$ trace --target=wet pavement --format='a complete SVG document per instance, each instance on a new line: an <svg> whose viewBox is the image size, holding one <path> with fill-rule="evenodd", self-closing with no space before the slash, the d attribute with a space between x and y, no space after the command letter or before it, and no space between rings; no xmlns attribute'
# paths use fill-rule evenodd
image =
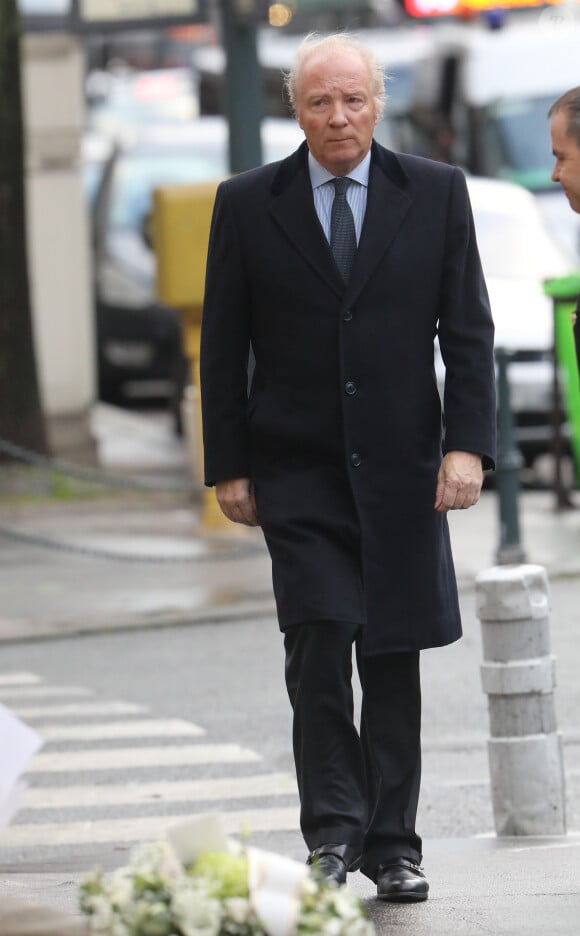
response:
<svg viewBox="0 0 580 936"><path fill-rule="evenodd" d="M577 936L580 916L580 835L570 835L565 838L515 839L449 839L428 841L430 897L426 902L414 905L385 903L375 900L373 884L359 873L349 875L348 886L363 902L379 936L525 936ZM0 875L0 911L2 897L9 897L75 914L77 887L82 875L70 869L51 870L39 869L39 873ZM40 929L27 932L21 936L43 936Z"/></svg>
<svg viewBox="0 0 580 936"><path fill-rule="evenodd" d="M226 522L209 532L202 521L213 493L123 490L77 486L53 499L41 492L39 497L0 497L0 611L0 640L18 640L113 628L155 626L274 613L269 559L260 532ZM169 419L162 415L151 417L99 406L94 422L104 470L117 475L158 479L159 483L188 480L185 447L171 432ZM552 491L526 491L519 496L521 539L527 561L546 566L550 578L580 575L580 509L557 512ZM499 521L496 494L488 489L474 509L449 515L459 589L472 590L476 574L494 564L499 541ZM575 491L574 502L580 508L580 495Z"/></svg>
<svg viewBox="0 0 580 936"><path fill-rule="evenodd" d="M154 626L210 619L274 613L269 559L259 531L233 528L210 534L199 533L200 507L176 496L160 507L153 500L99 499L89 502L41 506L30 504L2 509L0 524L25 540L0 535L0 639L20 640L64 632L79 632L110 628ZM580 510L555 513L550 492L527 492L520 498L522 538L528 561L546 566L550 578L580 575ZM476 574L494 564L498 540L497 499L492 491L485 492L476 508L449 515L459 589L472 590Z"/></svg>

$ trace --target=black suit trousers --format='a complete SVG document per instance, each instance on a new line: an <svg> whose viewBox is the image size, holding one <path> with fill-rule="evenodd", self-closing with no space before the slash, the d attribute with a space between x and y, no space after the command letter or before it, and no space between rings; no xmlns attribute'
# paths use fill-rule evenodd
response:
<svg viewBox="0 0 580 936"><path fill-rule="evenodd" d="M421 771L420 731L421 709L419 651L362 656L359 649L361 630L359 623L319 621L292 626L285 634L286 684L293 711L293 745L301 808L301 828L307 846L311 850L324 843L348 843L363 855L362 871L374 881L377 865L389 858L403 856L420 862L422 843L415 830ZM352 653L354 642L362 694L360 735L354 723L354 707L352 685Z"/></svg>

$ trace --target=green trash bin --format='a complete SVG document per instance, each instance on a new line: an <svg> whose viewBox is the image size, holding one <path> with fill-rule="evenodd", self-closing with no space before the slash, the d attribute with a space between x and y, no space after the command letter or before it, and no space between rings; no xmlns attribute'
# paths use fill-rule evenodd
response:
<svg viewBox="0 0 580 936"><path fill-rule="evenodd" d="M554 334L555 352L560 374L562 399L571 433L570 439L575 465L577 482L580 481L580 398L579 359L571 317L580 294L580 272L563 277L547 280L544 284L544 292L553 299L554 311ZM580 333L580 321L576 327L576 338Z"/></svg>

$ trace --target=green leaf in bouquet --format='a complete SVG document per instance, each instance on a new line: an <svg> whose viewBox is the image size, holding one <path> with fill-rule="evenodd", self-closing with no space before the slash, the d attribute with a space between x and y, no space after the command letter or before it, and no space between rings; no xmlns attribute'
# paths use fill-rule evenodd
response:
<svg viewBox="0 0 580 936"><path fill-rule="evenodd" d="M201 854L188 870L190 876L204 878L208 883L212 896L221 899L232 897L248 897L248 864L246 856L226 853L219 853L207 852Z"/></svg>
<svg viewBox="0 0 580 936"><path fill-rule="evenodd" d="M172 936L174 930L172 914L167 904L161 901L138 900L132 909L129 925L130 936Z"/></svg>

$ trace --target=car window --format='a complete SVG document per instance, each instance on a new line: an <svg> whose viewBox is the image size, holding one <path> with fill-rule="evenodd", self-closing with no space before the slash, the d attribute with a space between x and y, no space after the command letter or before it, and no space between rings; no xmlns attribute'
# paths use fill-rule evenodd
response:
<svg viewBox="0 0 580 936"><path fill-rule="evenodd" d="M109 212L109 223L112 228L118 230L140 228L145 217L151 210L152 191L156 186L168 184L191 183L221 177L227 174L226 152L208 151L174 154L159 154L135 157L122 157L117 162L113 176Z"/></svg>
<svg viewBox="0 0 580 936"><path fill-rule="evenodd" d="M505 99L494 103L488 110L486 129L486 145L495 148L497 165L497 174L506 180L518 182L533 190L539 190L549 187L552 167L552 158L546 126L546 116L553 98Z"/></svg>

